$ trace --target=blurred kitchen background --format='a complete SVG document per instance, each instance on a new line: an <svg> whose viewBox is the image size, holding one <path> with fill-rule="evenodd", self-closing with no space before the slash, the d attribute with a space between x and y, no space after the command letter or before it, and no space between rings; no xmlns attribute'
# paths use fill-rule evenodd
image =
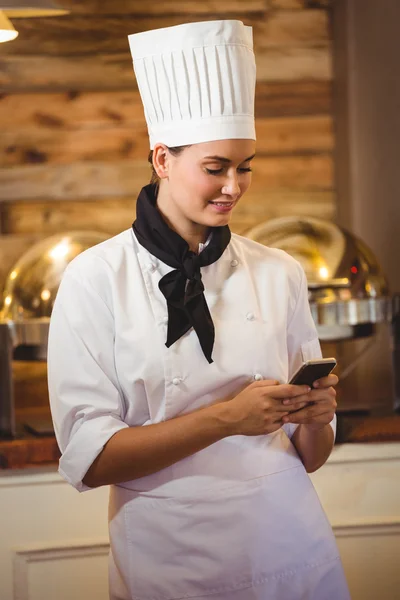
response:
<svg viewBox="0 0 400 600"><path fill-rule="evenodd" d="M13 281L9 279L18 260L37 243L59 233L92 231L109 237L129 227L134 219L136 195L149 180L148 136L126 36L140 31L200 20L238 19L253 27L257 70L256 108L257 146L252 186L235 210L230 227L239 234L254 236L260 226L272 226L272 237L288 247L290 235L296 238L294 252L300 258L311 239L320 241L315 246L327 263L339 246L327 243L323 231L341 241L340 268L326 290L321 284L321 272L309 272L310 300L317 289L318 298L366 302L368 317L359 318L359 304L349 305L357 317L330 315L320 325L348 327L346 344L325 333L325 355L335 354L350 366L369 343L368 357L348 379L350 388L342 390L339 443L328 464L313 479L335 530L355 600L394 599L400 592L400 576L395 559L400 538L400 417L396 415L400 394L400 327L396 318L400 288L400 216L398 150L400 135L400 2L396 0L291 0L59 0L69 14L32 18L19 14L16 5L45 5L47 0L24 2L0 0L0 8L20 34L15 40L0 44L0 292ZM0 442L0 485L4 499L0 511L15 514L6 525L5 539L13 540L0 548L0 562L6 566L0 577L0 598L34 599L106 598L106 489L79 496L60 481L56 472L58 449L47 425L46 361L31 361L15 353L12 363L13 409L21 428ZM0 431L11 413L2 387ZM22 487L29 492L35 512L27 511ZM286 229L288 221L274 220L295 217L300 230ZM13 301L3 293L3 311ZM299 251L299 235L307 238ZM359 250L358 238L367 249Z"/></svg>
<svg viewBox="0 0 400 600"><path fill-rule="evenodd" d="M107 2L92 0L67 0L61 4L72 11L68 16L42 19L16 19L12 22L19 32L19 38L0 47L0 123L1 137L0 206L1 216L0 273L2 279L19 256L35 241L51 234L73 229L95 229L111 235L129 227L134 217L136 195L149 178L148 154L149 144L140 98L136 87L127 40L127 34L197 20L240 19L254 28L258 83L256 92L257 150L252 188L234 212L232 229L240 234L261 221L283 215L307 215L334 219L337 213L334 173L333 89L332 38L327 3L295 0L219 0L211 1L153 0L149 2L114 0Z"/></svg>

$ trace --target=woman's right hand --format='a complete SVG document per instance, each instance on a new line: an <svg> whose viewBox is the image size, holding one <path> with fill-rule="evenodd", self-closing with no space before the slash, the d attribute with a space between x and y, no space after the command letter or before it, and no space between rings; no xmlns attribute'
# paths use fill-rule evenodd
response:
<svg viewBox="0 0 400 600"><path fill-rule="evenodd" d="M226 410L224 418L227 422L231 435L243 435L252 436L272 433L282 427L282 418L292 412L302 408L308 404L307 398L310 388L304 385L279 384L276 380L262 380L250 384L228 402L224 403ZM291 399L290 409L282 401Z"/></svg>

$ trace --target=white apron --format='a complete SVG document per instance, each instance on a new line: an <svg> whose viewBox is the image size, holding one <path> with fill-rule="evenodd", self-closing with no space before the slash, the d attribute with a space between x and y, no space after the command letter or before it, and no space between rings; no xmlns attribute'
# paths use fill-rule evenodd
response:
<svg viewBox="0 0 400 600"><path fill-rule="evenodd" d="M235 236L219 261L202 269L207 301L216 329L213 364L208 365L193 329L167 350L166 346L166 302L157 286L160 278L171 269L158 261L139 245L131 232L126 232L76 258L68 269L53 311L49 350L49 387L56 432L62 452L59 472L79 490L86 489L81 480L108 438L121 428L159 422L199 408L226 396L253 379L272 378L285 382L303 359L319 357L315 328L309 310L304 275L298 264L284 253ZM311 482L291 442L292 426L286 426L269 436L231 436L155 474L111 487L109 518L111 548L110 563L110 597L114 600L176 600L186 598L208 598L212 600L348 600L349 596L333 533ZM81 402L79 414L76 409L77 379ZM67 374L64 363L66 354L71 358Z"/></svg>
<svg viewBox="0 0 400 600"><path fill-rule="evenodd" d="M208 597L220 600L348 600L349 596L334 538L315 491L303 467L300 465L287 470L223 487L215 486L205 490L171 497L155 495L150 492L139 494L118 486L113 486L110 499L110 531L112 543L112 553L110 559L110 597L114 600L171 600Z"/></svg>

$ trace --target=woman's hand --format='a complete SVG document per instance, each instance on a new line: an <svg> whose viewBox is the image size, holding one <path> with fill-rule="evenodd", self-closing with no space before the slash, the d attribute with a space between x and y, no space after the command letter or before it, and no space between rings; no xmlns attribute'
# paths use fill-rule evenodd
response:
<svg viewBox="0 0 400 600"><path fill-rule="evenodd" d="M336 375L332 374L315 382L312 390L307 395L307 405L299 410L294 409L293 399L283 400L283 404L291 413L283 417L283 423L291 423L307 425L309 429L318 430L323 428L332 421L337 407L336 396L336 392L333 386L337 385L338 379ZM295 400L301 400L301 397Z"/></svg>
<svg viewBox="0 0 400 600"><path fill-rule="evenodd" d="M244 435L253 436L271 433L278 430L282 426L285 416L289 415L290 411L302 409L308 404L308 397L311 392L309 387L287 384L280 384L275 380L263 380L249 385L233 398L224 404L226 409L223 416L229 427L230 435ZM283 404L286 399L290 399L290 405Z"/></svg>

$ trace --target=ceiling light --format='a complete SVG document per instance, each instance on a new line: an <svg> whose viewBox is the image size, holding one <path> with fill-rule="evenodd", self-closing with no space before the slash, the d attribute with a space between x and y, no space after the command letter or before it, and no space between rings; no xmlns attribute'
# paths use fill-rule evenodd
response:
<svg viewBox="0 0 400 600"><path fill-rule="evenodd" d="M12 24L3 12L0 11L0 43L9 41L13 40L18 36L18 32L15 29Z"/></svg>
<svg viewBox="0 0 400 600"><path fill-rule="evenodd" d="M35 17L58 16L66 14L70 11L61 8L53 2L48 0L0 0L0 11L2 11L10 18L26 18Z"/></svg>

